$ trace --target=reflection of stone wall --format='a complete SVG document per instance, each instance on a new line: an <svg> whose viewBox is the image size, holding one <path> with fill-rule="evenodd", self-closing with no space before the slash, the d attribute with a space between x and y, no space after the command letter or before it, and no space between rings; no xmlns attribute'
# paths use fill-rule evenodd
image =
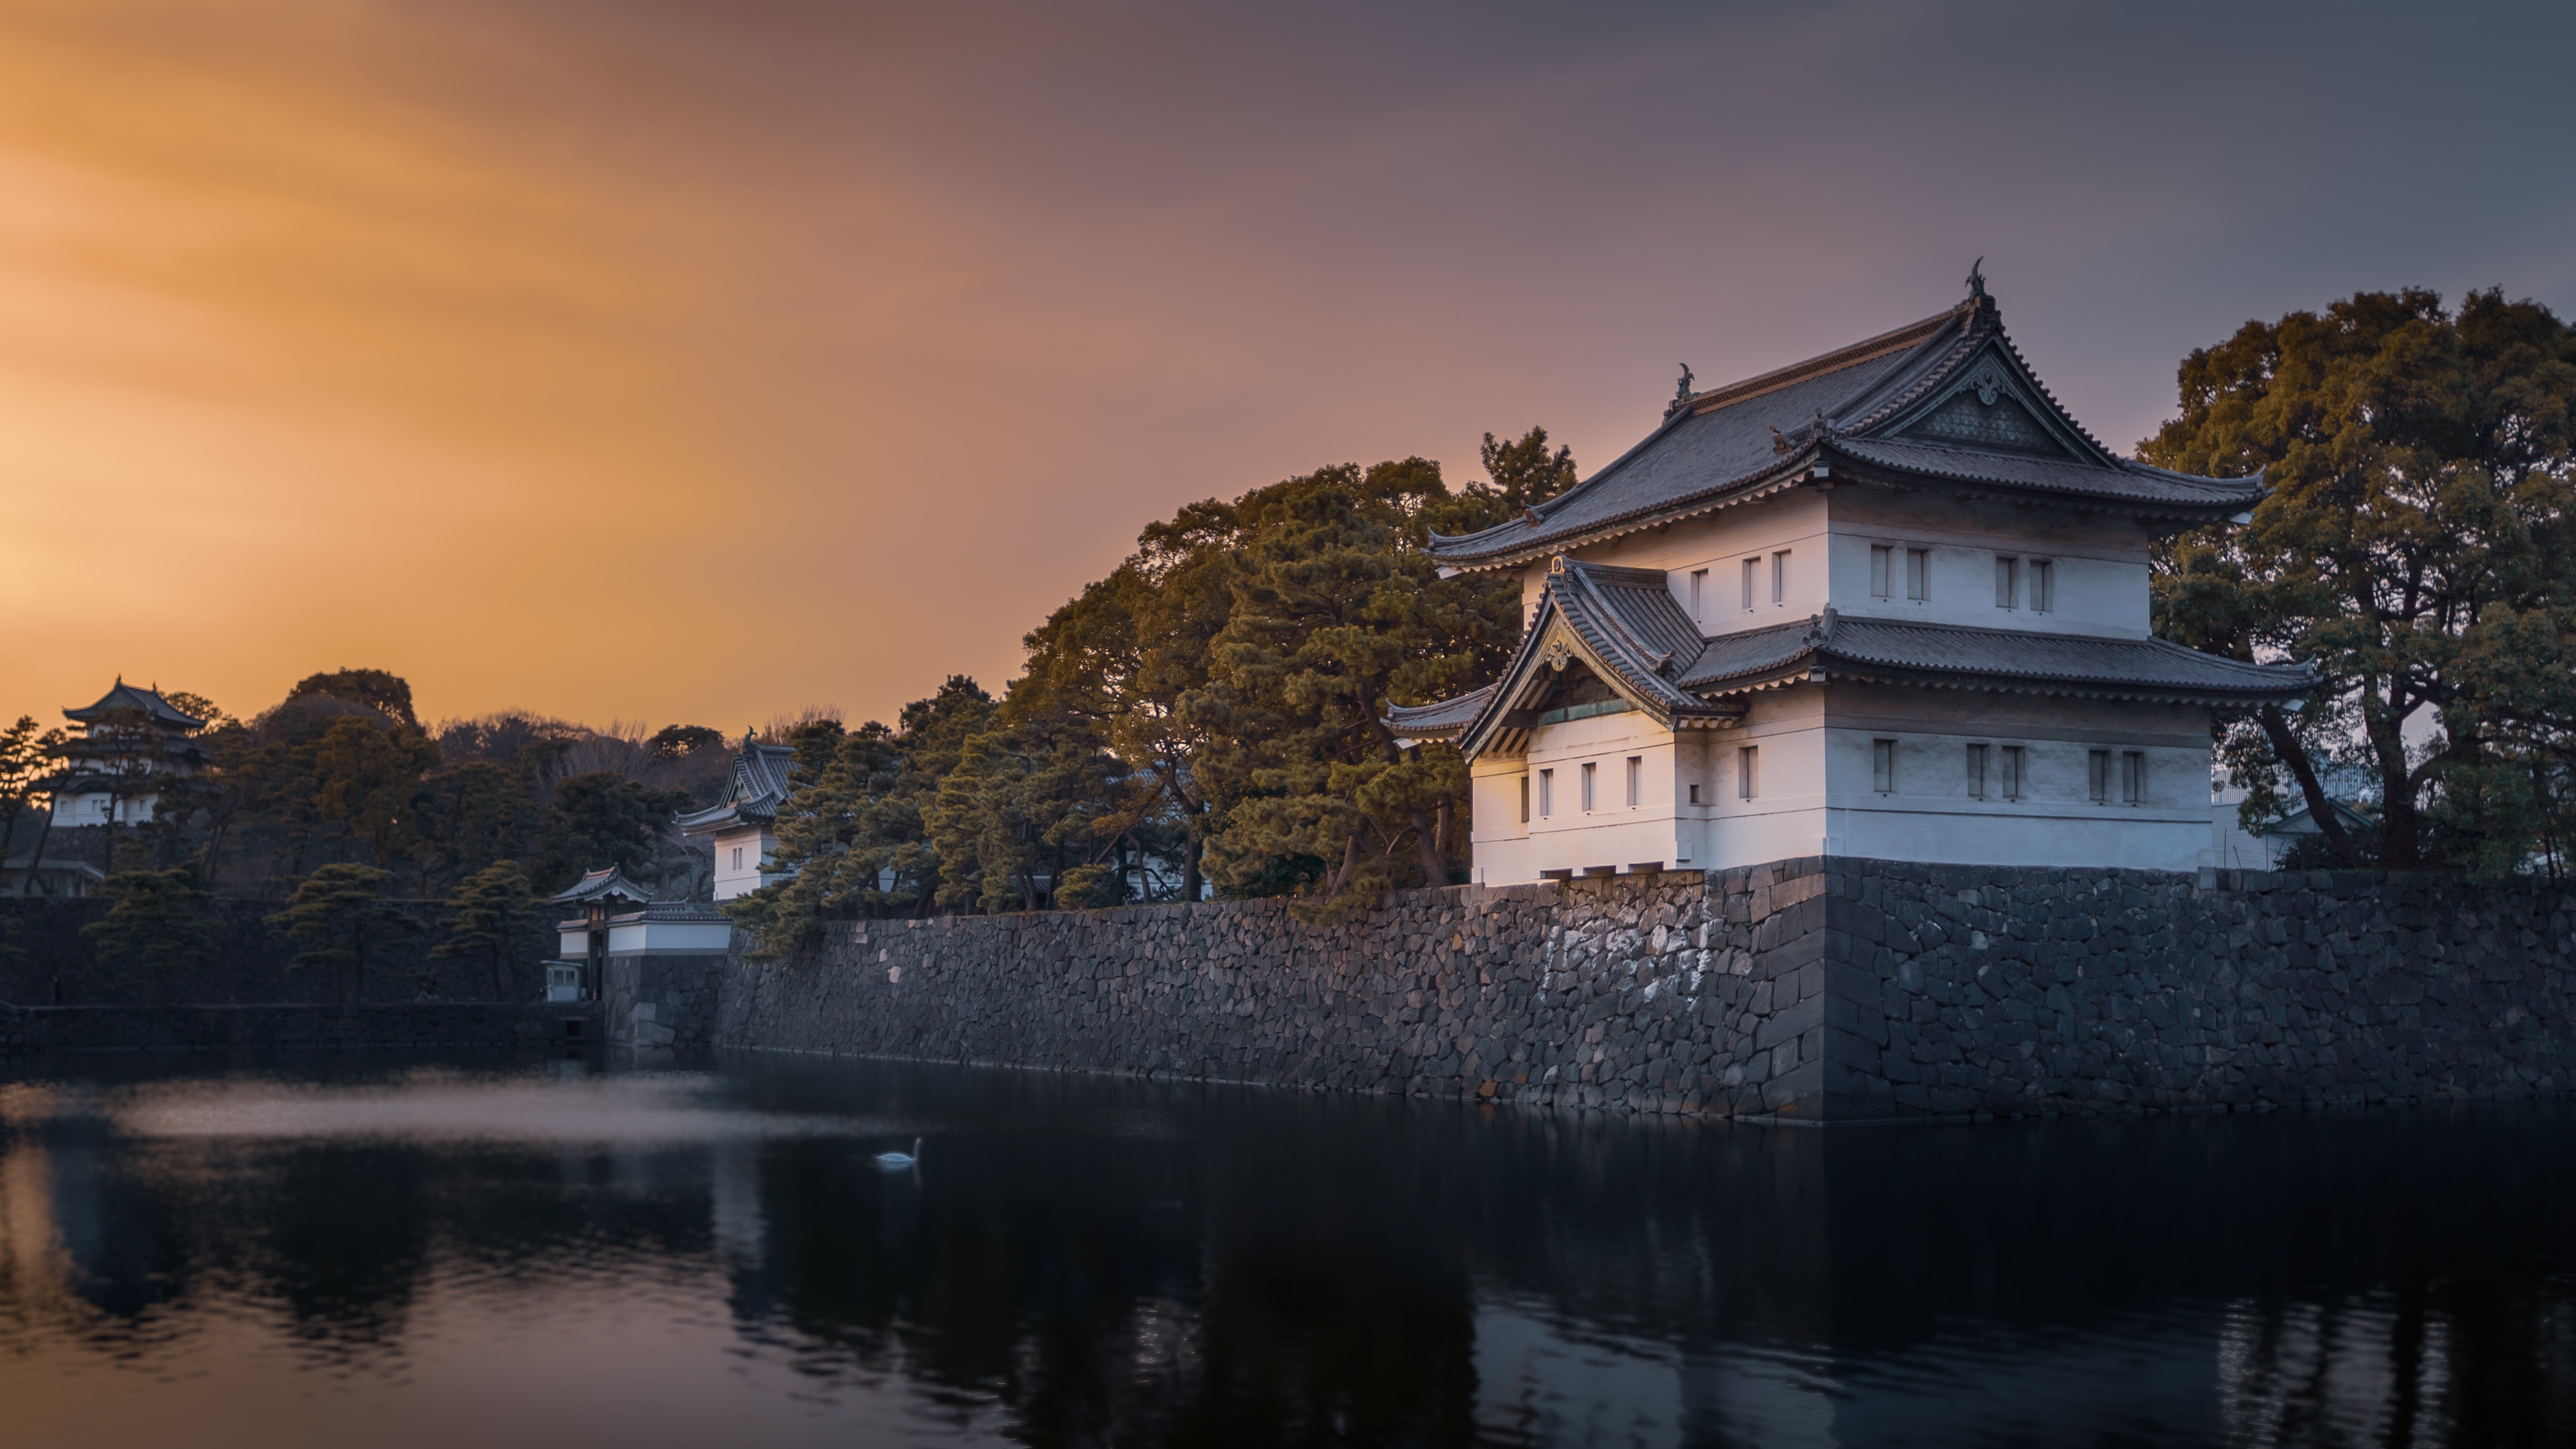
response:
<svg viewBox="0 0 2576 1449"><path fill-rule="evenodd" d="M563 1045L585 1046L596 1040L598 1007L591 1004L416 1003L345 1008L313 1005L0 1007L0 1056L125 1051L212 1050L251 1053L364 1050L551 1050Z"/></svg>
<svg viewBox="0 0 2576 1449"><path fill-rule="evenodd" d="M716 1015L718 987L727 959L724 955L608 956L603 968L603 1001L607 1038L611 1045L634 1048L703 1049L711 1042Z"/></svg>
<svg viewBox="0 0 2576 1449"><path fill-rule="evenodd" d="M1812 858L1745 870L1417 892L1340 927L1301 926L1275 901L840 926L807 958L728 965L716 1044L1527 1102L1818 1120L2551 1094L2576 1087L2576 891L2529 883L2481 888L2401 876L2211 874L1946 867Z"/></svg>

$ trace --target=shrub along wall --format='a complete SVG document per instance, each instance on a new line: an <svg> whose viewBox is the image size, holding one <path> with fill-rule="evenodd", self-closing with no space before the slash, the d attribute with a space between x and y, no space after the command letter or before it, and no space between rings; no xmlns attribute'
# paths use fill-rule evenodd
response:
<svg viewBox="0 0 2576 1449"><path fill-rule="evenodd" d="M725 963L713 1038L715 1044L1641 1110L1836 1120L2561 1094L2576 1080L2570 892L2558 885L2467 886L2405 877L1993 869L1812 858L1745 870L1406 893L1362 920L1305 927L1275 901L837 926L820 949L791 961Z"/></svg>
<svg viewBox="0 0 2576 1449"><path fill-rule="evenodd" d="M103 899L0 897L0 918L16 922L17 960L0 959L0 1002L24 1005L90 1005L165 1002L326 1002L334 999L331 973L286 969L299 948L292 939L264 924L264 917L282 908L282 901L219 898L203 903L199 913L215 940L214 958L205 967L155 981L100 958L80 928L105 916L109 903ZM438 902L407 901L394 903L429 924L427 930L372 951L364 999L369 1002L410 1002L425 994L449 1000L487 1000L493 996L489 966L481 961L431 960L427 953L441 939L448 908ZM532 956L517 963L512 999L534 1000L543 985ZM548 950L553 942L549 935L535 940L531 950Z"/></svg>

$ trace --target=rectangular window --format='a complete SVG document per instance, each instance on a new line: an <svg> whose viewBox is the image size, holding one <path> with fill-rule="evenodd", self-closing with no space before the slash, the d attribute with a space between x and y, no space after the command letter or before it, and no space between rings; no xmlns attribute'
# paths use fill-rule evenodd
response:
<svg viewBox="0 0 2576 1449"><path fill-rule="evenodd" d="M1519 816L1521 823L1527 824L1531 817L1530 778L1525 774L1519 777Z"/></svg>
<svg viewBox="0 0 2576 1449"><path fill-rule="evenodd" d="M1896 788L1896 756L1897 742L1890 739L1873 740L1873 789L1882 794L1893 794Z"/></svg>
<svg viewBox="0 0 2576 1449"><path fill-rule="evenodd" d="M2146 803L2146 755L2141 751L2123 752L2122 763L2122 786L2124 803L2135 806Z"/></svg>
<svg viewBox="0 0 2576 1449"><path fill-rule="evenodd" d="M1982 800L1987 797L1989 747L1981 742L1966 745L1966 785L1969 798Z"/></svg>
<svg viewBox="0 0 2576 1449"><path fill-rule="evenodd" d="M2104 750L2093 750L2088 752L2088 797L2095 803L2109 803L2111 783L2111 752Z"/></svg>
<svg viewBox="0 0 2576 1449"><path fill-rule="evenodd" d="M1749 558L1742 561L1742 607L1749 612L1756 607L1760 562L1759 558Z"/></svg>
<svg viewBox="0 0 2576 1449"><path fill-rule="evenodd" d="M1929 549L1907 549L1906 554L1906 569L1907 599L1914 601L1928 601L1929 595L1928 564Z"/></svg>
<svg viewBox="0 0 2576 1449"><path fill-rule="evenodd" d="M1702 804L1701 793L1701 786L1695 783L1688 786L1688 802L1692 805L1698 805Z"/></svg>
<svg viewBox="0 0 2576 1449"><path fill-rule="evenodd" d="M1549 818L1553 812L1553 770L1540 770L1539 775L1539 791L1538 810L1540 818Z"/></svg>
<svg viewBox="0 0 2576 1449"><path fill-rule="evenodd" d="M742 849L735 846L732 850L732 870L740 871L742 864Z"/></svg>
<svg viewBox="0 0 2576 1449"><path fill-rule="evenodd" d="M1593 812L1596 808L1596 782L1597 772L1596 763L1586 762L1580 766L1581 808L1584 812Z"/></svg>
<svg viewBox="0 0 2576 1449"><path fill-rule="evenodd" d="M2017 608L2020 590L2020 559L1998 555L1995 562L1996 607L2010 611Z"/></svg>
<svg viewBox="0 0 2576 1449"><path fill-rule="evenodd" d="M2001 793L2005 800L2019 800L2023 797L2026 765L2024 747L2006 746L2001 749Z"/></svg>
<svg viewBox="0 0 2576 1449"><path fill-rule="evenodd" d="M1625 762L1625 802L1628 807L1635 808L1641 804L1642 764L1641 757L1628 757Z"/></svg>
<svg viewBox="0 0 2576 1449"><path fill-rule="evenodd" d="M2036 613L2047 613L2053 611L2053 562L2033 559L2029 565L2029 608Z"/></svg>
<svg viewBox="0 0 2576 1449"><path fill-rule="evenodd" d="M1784 550L1771 554L1771 602L1776 605L1784 604L1787 592L1786 586L1790 552Z"/></svg>
<svg viewBox="0 0 2576 1449"><path fill-rule="evenodd" d="M1704 596L1710 570L1693 570L1689 576L1689 592L1688 599L1691 617L1695 623L1704 621Z"/></svg>
<svg viewBox="0 0 2576 1449"><path fill-rule="evenodd" d="M1893 548L1885 545L1872 545L1870 551L1870 595L1875 598L1893 598L1892 572Z"/></svg>
<svg viewBox="0 0 2576 1449"><path fill-rule="evenodd" d="M1739 799L1750 801L1758 797L1758 747L1739 747L1737 754Z"/></svg>

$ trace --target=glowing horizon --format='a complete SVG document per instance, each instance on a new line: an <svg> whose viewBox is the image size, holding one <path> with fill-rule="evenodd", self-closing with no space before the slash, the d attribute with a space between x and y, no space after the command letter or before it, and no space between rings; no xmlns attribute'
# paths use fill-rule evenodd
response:
<svg viewBox="0 0 2576 1449"><path fill-rule="evenodd" d="M7 718L89 702L119 673L252 713L316 670L384 667L412 681L424 719L516 708L573 719L742 726L813 704L880 718L960 671L997 690L1017 669L1019 638L1177 506L1337 461L1426 454L1465 482L1480 434L1545 425L1593 469L1652 427L1681 361L1714 386L1947 306L1978 254L2031 361L2081 419L2123 449L2170 411L2174 364L2242 323L2370 287L2495 285L2569 311L2576 264L2558 245L2576 196L2546 73L2570 22L2508 10L2106 13L2011 5L1636 10L1581 18L1538 6L1422 10L995 6L923 14L786 0L714 11L589 0L327 8L249 0L214 15L176 0L0 0L0 573ZM2449 210L2473 198L2511 224L2460 228Z"/></svg>

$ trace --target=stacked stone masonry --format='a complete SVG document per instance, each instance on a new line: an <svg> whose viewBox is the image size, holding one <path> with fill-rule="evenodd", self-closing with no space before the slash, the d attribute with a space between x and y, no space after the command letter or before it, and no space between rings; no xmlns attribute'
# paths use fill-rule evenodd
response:
<svg viewBox="0 0 2576 1449"><path fill-rule="evenodd" d="M1825 1121L2443 1099L2561 1093L2576 1081L2576 963L2569 952L2576 893L2553 883L2480 887L2409 877L1964 868L1809 858L1709 876L1686 873L1407 893L1352 922L1310 927L1275 901L837 925L819 950L788 960L723 962L712 1033L717 1045L1474 1098L1500 1102ZM656 990L695 1025L702 999L676 978Z"/></svg>

